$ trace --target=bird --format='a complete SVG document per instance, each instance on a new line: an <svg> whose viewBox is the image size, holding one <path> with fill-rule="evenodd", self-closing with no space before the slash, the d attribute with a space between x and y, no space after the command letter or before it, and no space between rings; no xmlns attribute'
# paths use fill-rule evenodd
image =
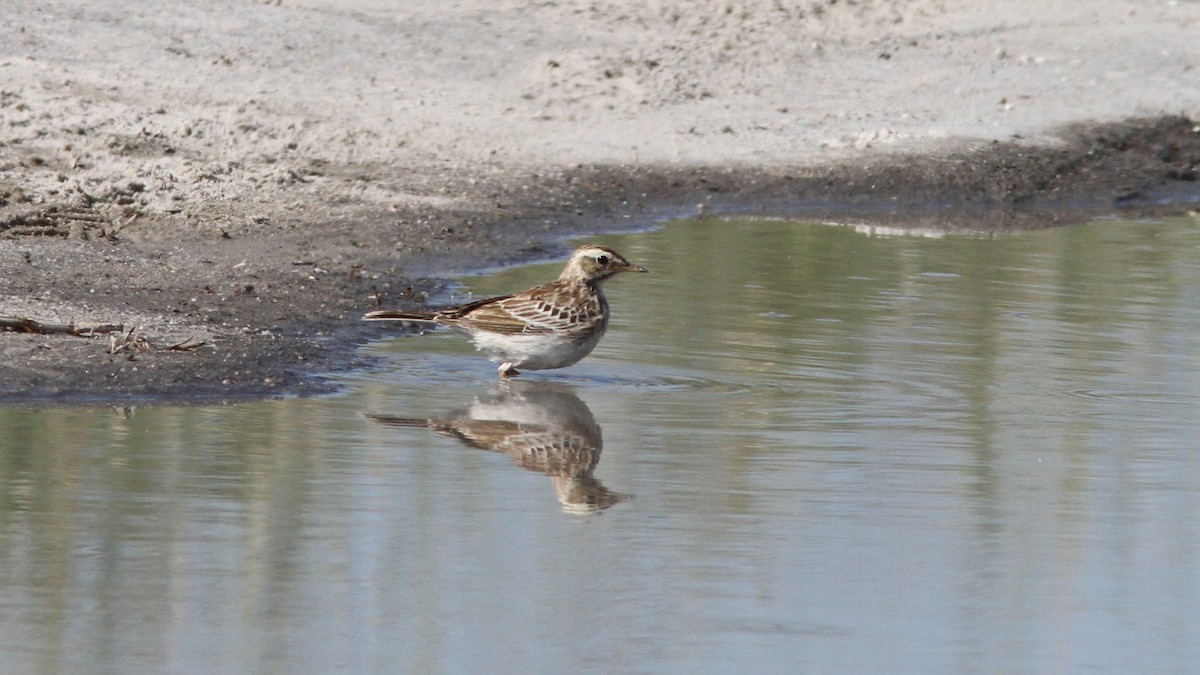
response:
<svg viewBox="0 0 1200 675"><path fill-rule="evenodd" d="M517 293L478 300L428 312L378 310L367 313L361 318L368 321L406 321L446 326L468 336L477 348L499 364L498 373L502 379L520 375L520 369L533 370L555 369L573 365L591 353L607 329L610 313L602 285L607 279L621 272L647 273L648 269L631 263L611 248L588 243L575 250L556 280Z"/></svg>

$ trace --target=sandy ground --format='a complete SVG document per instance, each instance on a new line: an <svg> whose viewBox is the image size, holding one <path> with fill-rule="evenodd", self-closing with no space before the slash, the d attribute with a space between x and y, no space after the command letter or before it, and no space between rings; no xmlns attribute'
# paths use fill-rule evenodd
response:
<svg viewBox="0 0 1200 675"><path fill-rule="evenodd" d="M450 272L558 254L563 234L637 226L704 208L974 229L1070 223L1104 212L1161 213L1195 207L1200 153L1200 2L968 1L535 2L212 1L199 4L144 0L0 3L0 316L120 323L147 341L117 339L0 333L0 400L53 402L191 398L207 400L322 390L314 372L360 365L353 347L381 330L355 321L364 309L437 299ZM189 338L206 344L184 352L163 349Z"/></svg>

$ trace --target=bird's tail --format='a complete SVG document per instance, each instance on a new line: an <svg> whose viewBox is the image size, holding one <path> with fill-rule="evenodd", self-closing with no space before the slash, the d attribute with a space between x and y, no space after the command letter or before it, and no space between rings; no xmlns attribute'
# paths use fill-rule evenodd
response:
<svg viewBox="0 0 1200 675"><path fill-rule="evenodd" d="M434 314L430 313L412 312L405 312L394 310L378 310L369 312L362 317L363 320L374 321L396 320L401 321L435 322Z"/></svg>
<svg viewBox="0 0 1200 675"><path fill-rule="evenodd" d="M380 415L369 413L365 413L366 417L384 425L400 427L425 428L437 426L437 421L425 418L407 418L395 416Z"/></svg>

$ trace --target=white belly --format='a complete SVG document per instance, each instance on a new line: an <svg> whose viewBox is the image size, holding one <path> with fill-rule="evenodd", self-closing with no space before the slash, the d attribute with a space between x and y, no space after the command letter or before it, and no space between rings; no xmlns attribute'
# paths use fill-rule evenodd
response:
<svg viewBox="0 0 1200 675"><path fill-rule="evenodd" d="M601 329L594 332L584 340L579 341L569 340L552 334L504 335L488 333L480 333L471 337L478 350L487 353L490 359L497 362L509 362L517 369L534 370L554 369L572 365L588 355L600 341L605 330Z"/></svg>

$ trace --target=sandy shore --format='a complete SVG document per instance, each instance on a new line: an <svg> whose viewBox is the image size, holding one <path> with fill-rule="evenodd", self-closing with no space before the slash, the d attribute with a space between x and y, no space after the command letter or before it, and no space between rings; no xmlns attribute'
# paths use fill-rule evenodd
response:
<svg viewBox="0 0 1200 675"><path fill-rule="evenodd" d="M313 373L356 365L354 346L381 329L355 321L365 308L424 302L451 272L555 254L557 238L572 233L636 226L697 209L800 214L834 220L876 220L968 229L1041 226L1121 211L1139 214L1187 210L1200 194L1200 5L1195 2L776 2L504 2L400 3L333 0L181 3L96 1L3 4L0 49L0 316L119 323L138 332L124 340L101 338L0 333L0 399L11 401L102 401L168 398L220 399L322 390ZM164 349L190 339L205 345L184 351Z"/></svg>

